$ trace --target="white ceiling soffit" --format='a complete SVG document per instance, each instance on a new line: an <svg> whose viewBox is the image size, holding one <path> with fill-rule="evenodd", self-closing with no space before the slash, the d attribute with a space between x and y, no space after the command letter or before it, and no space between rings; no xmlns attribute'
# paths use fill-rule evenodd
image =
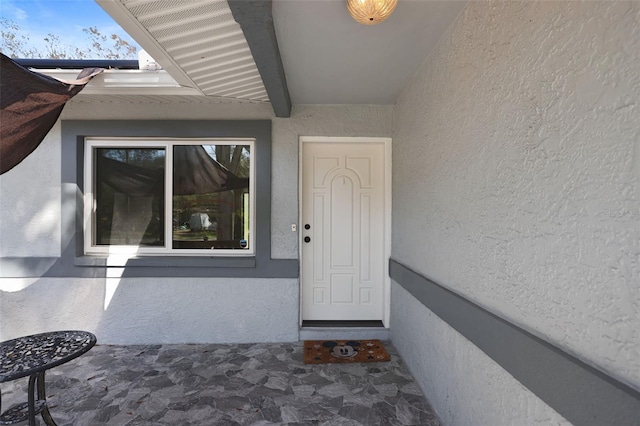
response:
<svg viewBox="0 0 640 426"><path fill-rule="evenodd" d="M273 16L280 53L286 74L288 86L293 104L359 104L392 105L441 38L446 30L465 7L467 0L399 0L396 9L387 20L376 25L363 25L356 22L349 14L345 0L273 0Z"/></svg>
<svg viewBox="0 0 640 426"><path fill-rule="evenodd" d="M226 0L96 0L99 5L150 55L181 85L196 88L204 95L233 99L266 102L270 101L242 30L235 20Z"/></svg>

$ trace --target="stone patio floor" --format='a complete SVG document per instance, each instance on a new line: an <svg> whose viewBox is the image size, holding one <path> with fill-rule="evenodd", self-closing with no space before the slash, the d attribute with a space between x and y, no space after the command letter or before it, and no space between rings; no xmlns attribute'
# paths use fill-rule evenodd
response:
<svg viewBox="0 0 640 426"><path fill-rule="evenodd" d="M98 345L79 358L46 372L47 395L52 416L59 426L76 425L308 425L340 426L345 425L440 425L438 419L391 344L384 342L392 361L380 363L305 365L302 361L302 342L294 343L115 346ZM1 384L3 410L26 399L28 378Z"/></svg>

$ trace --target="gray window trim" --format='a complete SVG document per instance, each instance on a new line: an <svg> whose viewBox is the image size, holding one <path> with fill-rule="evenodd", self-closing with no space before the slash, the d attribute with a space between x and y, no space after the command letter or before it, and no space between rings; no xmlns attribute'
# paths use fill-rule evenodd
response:
<svg viewBox="0 0 640 426"><path fill-rule="evenodd" d="M106 277L107 269L112 266L123 267L119 265L108 265L106 256L84 255L82 218L83 214L83 178L84 138L89 137L129 137L222 138L227 137L256 139L256 181L256 246L255 257L147 256L129 259L124 266L122 277L235 277L258 278L297 278L299 274L298 259L271 259L271 120L190 121L176 120L62 120L61 178L62 182L61 207L61 257L0 258L0 277Z"/></svg>

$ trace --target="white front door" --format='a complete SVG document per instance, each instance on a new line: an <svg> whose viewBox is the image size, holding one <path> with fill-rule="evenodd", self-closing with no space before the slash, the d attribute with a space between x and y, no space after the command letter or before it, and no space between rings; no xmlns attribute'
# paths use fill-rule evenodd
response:
<svg viewBox="0 0 640 426"><path fill-rule="evenodd" d="M387 187L386 156L389 140L378 140L351 142L332 139L302 138L301 148L302 152L301 168L302 178L301 248L302 320L385 320L385 285L387 272L386 237L385 229L388 217L385 192Z"/></svg>

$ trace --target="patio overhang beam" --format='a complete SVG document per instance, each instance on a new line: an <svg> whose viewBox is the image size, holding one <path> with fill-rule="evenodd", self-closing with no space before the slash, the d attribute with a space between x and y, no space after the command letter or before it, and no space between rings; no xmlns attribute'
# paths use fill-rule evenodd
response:
<svg viewBox="0 0 640 426"><path fill-rule="evenodd" d="M242 29L270 100L276 117L290 117L291 111L291 101L286 81L285 74L274 28L271 0L227 0L234 19Z"/></svg>

